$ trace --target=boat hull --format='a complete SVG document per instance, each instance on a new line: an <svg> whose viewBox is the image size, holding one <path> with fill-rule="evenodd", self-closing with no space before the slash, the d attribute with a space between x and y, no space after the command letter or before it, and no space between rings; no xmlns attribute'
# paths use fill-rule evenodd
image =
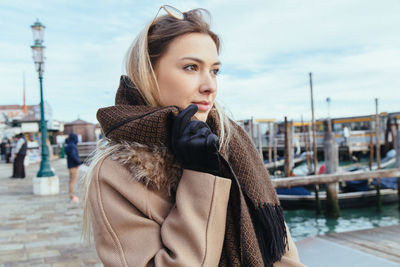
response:
<svg viewBox="0 0 400 267"><path fill-rule="evenodd" d="M344 209L349 208L356 208L367 207L372 205L376 205L377 201L376 190L371 190L369 191L359 192L339 193L338 196L339 204L340 208ZM278 197L283 208L288 210L291 209L315 209L316 206L315 201L315 194L313 193L310 195L305 196L291 195L286 195L278 194ZM397 190L391 189L380 189L381 194L382 204L389 204L398 202L398 195ZM326 201L326 192L319 192L319 198L321 202L321 207L325 209Z"/></svg>

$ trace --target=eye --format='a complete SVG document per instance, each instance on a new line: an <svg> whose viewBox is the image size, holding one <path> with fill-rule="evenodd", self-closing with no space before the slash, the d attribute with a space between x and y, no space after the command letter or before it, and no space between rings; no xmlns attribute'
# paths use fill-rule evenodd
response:
<svg viewBox="0 0 400 267"><path fill-rule="evenodd" d="M220 69L218 68L211 70L212 74L216 76L220 73Z"/></svg>
<svg viewBox="0 0 400 267"><path fill-rule="evenodd" d="M191 71L196 71L198 70L198 66L195 64L192 64L184 66L184 70Z"/></svg>

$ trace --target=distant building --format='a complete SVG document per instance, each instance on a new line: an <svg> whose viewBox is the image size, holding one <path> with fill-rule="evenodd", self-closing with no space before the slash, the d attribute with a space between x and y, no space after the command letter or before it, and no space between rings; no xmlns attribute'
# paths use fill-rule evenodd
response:
<svg viewBox="0 0 400 267"><path fill-rule="evenodd" d="M35 122L40 123L40 104L36 105L0 105L0 124L6 124L6 122L9 126L16 127L20 127L22 122ZM57 126L58 124L53 122L53 113L52 108L47 101L44 102L45 114L45 118L47 122L47 126L48 130L53 131L57 131L59 130Z"/></svg>
<svg viewBox="0 0 400 267"><path fill-rule="evenodd" d="M19 120L26 115L34 112L35 106L36 105L31 105L25 106L26 110L24 113L24 106L22 105L0 105L0 124L4 124L7 122L11 122L14 120Z"/></svg>
<svg viewBox="0 0 400 267"><path fill-rule="evenodd" d="M10 137L18 133L22 133L29 134L34 139L39 139L40 125L40 120L41 116L40 111L40 104L37 105L0 105L0 131L3 137L4 136ZM46 101L44 102L45 108L45 118L47 122L47 128L50 141L53 145L56 133L60 131L61 126L59 122L53 119L52 107Z"/></svg>
<svg viewBox="0 0 400 267"><path fill-rule="evenodd" d="M96 128L95 124L87 122L83 120L79 119L69 123L65 123L64 126L64 134L67 135L72 132L76 134L81 137L81 141L84 142L94 142L97 140L95 127Z"/></svg>

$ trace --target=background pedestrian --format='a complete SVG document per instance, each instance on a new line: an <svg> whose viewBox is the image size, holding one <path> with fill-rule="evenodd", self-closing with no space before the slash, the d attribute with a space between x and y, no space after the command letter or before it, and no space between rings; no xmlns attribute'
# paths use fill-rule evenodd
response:
<svg viewBox="0 0 400 267"><path fill-rule="evenodd" d="M75 203L79 203L79 197L75 195L75 187L77 183L78 177L79 166L81 165L81 161L79 155L77 145L78 141L78 137L75 133L70 133L69 136L66 141L67 147L66 145L65 152L67 156L67 166L69 170L69 196L71 201Z"/></svg>
<svg viewBox="0 0 400 267"><path fill-rule="evenodd" d="M13 173L13 174L11 178L25 178L25 172L24 161L27 151L27 143L23 134L21 133L16 136L16 140L17 140L14 151Z"/></svg>

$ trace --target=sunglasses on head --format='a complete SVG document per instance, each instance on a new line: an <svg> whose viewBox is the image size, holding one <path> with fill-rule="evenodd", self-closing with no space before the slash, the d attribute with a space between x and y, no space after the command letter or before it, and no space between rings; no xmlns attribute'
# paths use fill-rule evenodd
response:
<svg viewBox="0 0 400 267"><path fill-rule="evenodd" d="M159 13L161 9L164 9L169 15L178 20L182 20L184 19L184 15L181 11L176 8L169 5L164 5L160 7L158 11L151 24L153 24Z"/></svg>

